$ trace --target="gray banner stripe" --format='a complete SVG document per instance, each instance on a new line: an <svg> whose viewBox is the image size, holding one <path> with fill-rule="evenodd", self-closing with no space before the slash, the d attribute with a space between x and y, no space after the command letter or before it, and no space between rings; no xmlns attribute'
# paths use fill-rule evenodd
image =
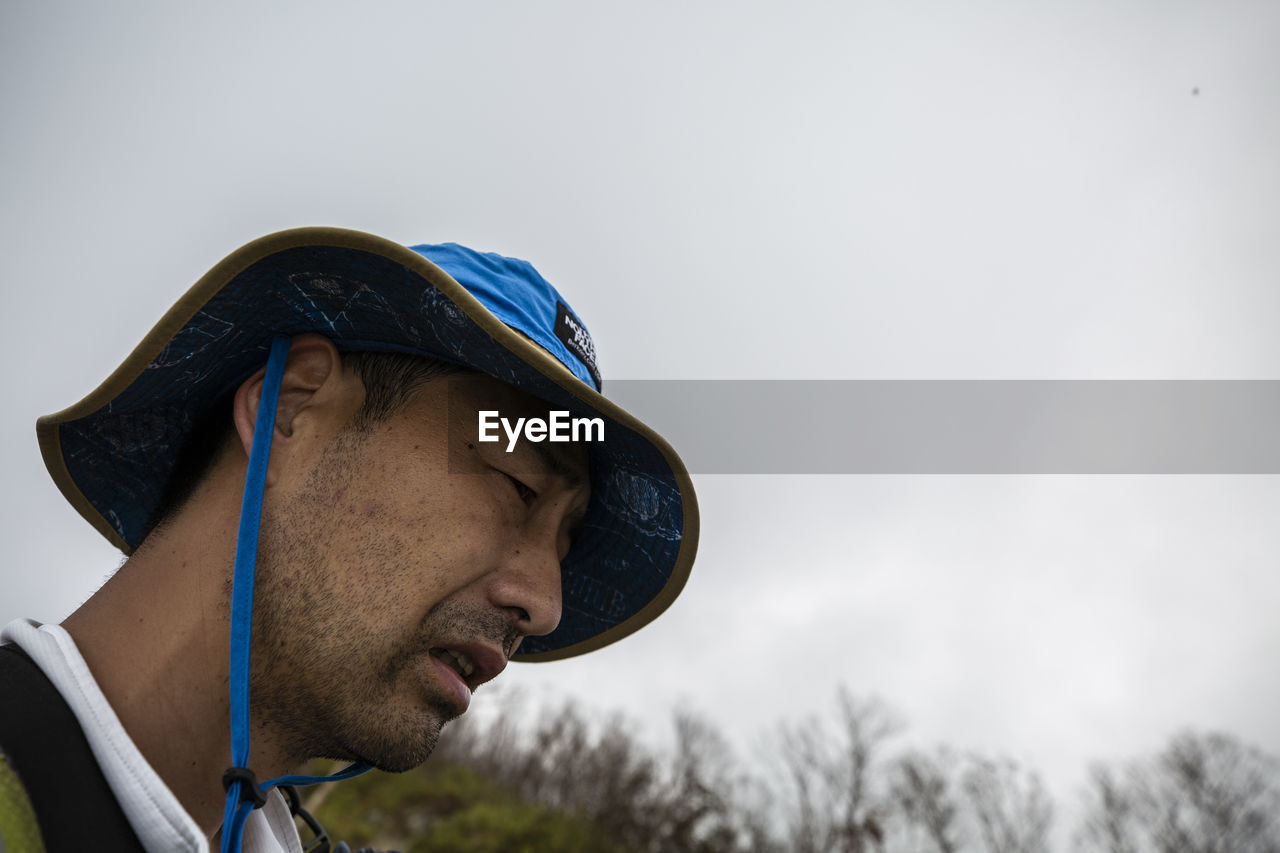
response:
<svg viewBox="0 0 1280 853"><path fill-rule="evenodd" d="M692 473L901 474L1280 474L1280 380L1142 381L757 380L607 380L605 394L669 439Z"/></svg>

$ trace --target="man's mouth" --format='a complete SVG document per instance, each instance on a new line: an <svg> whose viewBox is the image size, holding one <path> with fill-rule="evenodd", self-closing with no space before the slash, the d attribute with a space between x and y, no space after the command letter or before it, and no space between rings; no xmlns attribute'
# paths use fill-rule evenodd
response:
<svg viewBox="0 0 1280 853"><path fill-rule="evenodd" d="M475 670L475 663L466 653L458 650L437 647L429 649L429 654L443 662L459 674L462 680L470 685L470 679Z"/></svg>
<svg viewBox="0 0 1280 853"><path fill-rule="evenodd" d="M465 708L472 692L501 673L507 662L506 656L496 647L480 641L461 641L445 646L431 647L428 652L435 665L439 667L442 675L449 676L446 680L454 682L460 705Z"/></svg>

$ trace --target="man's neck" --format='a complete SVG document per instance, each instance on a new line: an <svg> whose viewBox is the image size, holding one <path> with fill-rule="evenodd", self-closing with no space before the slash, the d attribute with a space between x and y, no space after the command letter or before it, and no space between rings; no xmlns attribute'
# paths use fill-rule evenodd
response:
<svg viewBox="0 0 1280 853"><path fill-rule="evenodd" d="M198 512L185 512L152 535L104 586L64 622L104 694L137 747L201 828L211 837L221 825L225 795L220 779L231 763L228 690L228 649L231 578L238 507L207 500ZM261 780L292 771L292 763L274 751L263 733L253 732L253 768Z"/></svg>

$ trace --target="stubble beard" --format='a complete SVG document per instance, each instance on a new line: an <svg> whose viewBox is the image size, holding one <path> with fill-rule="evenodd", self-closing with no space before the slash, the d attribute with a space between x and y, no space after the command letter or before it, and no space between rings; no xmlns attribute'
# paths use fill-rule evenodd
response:
<svg viewBox="0 0 1280 853"><path fill-rule="evenodd" d="M337 438L310 476L307 488L297 501L263 516L259 546L250 688L255 728L274 741L278 749L299 763L315 756L365 762L388 772L402 772L423 763L436 747L443 726L458 713L444 697L437 697L423 684L432 638L476 636L477 620L489 619L445 598L429 610L408 638L380 636L362 615L394 607L415 590L397 589L396 578L410 577L405 547L394 537L380 538L371 530L364 556L379 567L384 583L355 591L363 603L362 610L350 606L354 590L344 588L325 570L326 539L337 523L334 496L360 477L359 433Z"/></svg>
<svg viewBox="0 0 1280 853"><path fill-rule="evenodd" d="M415 687L411 674L416 651L407 646L391 650L390 639L371 635L368 624L355 612L341 607L347 596L327 584L321 567L294 548L280 554L260 544L261 579L256 595L250 695L254 720L295 762L317 757L366 762L392 772L407 770L425 761L437 744L442 728L454 713ZM407 696L420 699L417 703L405 701Z"/></svg>

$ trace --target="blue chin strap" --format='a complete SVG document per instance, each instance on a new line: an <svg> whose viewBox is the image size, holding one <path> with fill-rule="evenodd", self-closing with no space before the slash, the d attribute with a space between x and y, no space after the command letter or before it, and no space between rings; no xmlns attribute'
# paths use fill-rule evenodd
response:
<svg viewBox="0 0 1280 853"><path fill-rule="evenodd" d="M288 338L276 337L272 344L256 419L243 497L234 568L230 636L230 705L232 766L222 777L227 793L221 836L221 853L240 852L245 821L252 810L266 804L267 791L278 785L303 785L349 778L372 768L366 763L356 763L331 776L282 776L259 785L253 773L248 769L250 750L249 674L255 567L265 481L281 383L290 343Z"/></svg>

